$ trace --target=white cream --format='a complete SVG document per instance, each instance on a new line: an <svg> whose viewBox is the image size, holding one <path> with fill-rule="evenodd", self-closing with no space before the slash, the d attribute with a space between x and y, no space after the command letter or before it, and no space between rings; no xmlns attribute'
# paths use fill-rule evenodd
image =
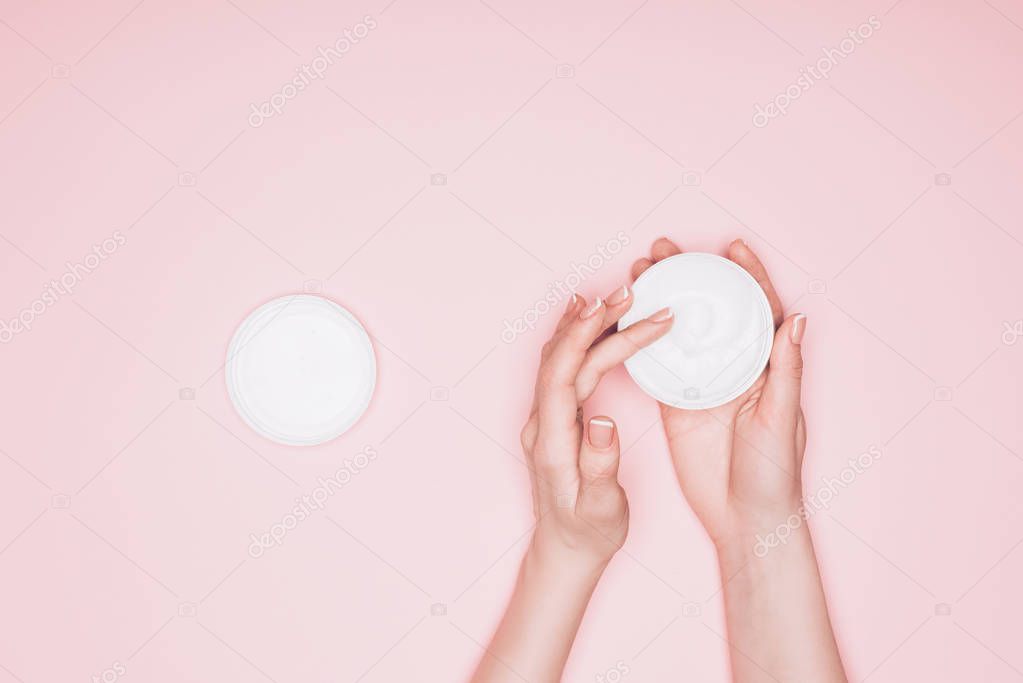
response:
<svg viewBox="0 0 1023 683"><path fill-rule="evenodd" d="M704 409L719 406L739 396L751 386L766 367L773 343L773 318L766 295L752 276L732 261L712 254L691 252L667 258L653 265L638 278L633 287L634 305L619 322L620 330L665 307L671 308L675 318L671 331L664 337L634 355L625 362L629 373L643 390L661 402L681 408Z"/></svg>

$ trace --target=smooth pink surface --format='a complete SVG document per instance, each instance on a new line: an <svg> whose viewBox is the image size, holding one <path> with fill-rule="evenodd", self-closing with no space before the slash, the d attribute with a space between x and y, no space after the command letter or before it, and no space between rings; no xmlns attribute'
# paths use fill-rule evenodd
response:
<svg viewBox="0 0 1023 683"><path fill-rule="evenodd" d="M34 316L32 327L0 346L0 681L335 681L464 680L504 607L531 524L528 483L518 444L540 346L558 314L508 343L501 335L587 259L622 233L630 242L579 287L589 297L609 293L656 236L671 235L689 249L719 251L733 237L745 237L766 261L789 309L808 313L805 406L810 428L805 480L808 494L873 445L884 455L811 519L843 655L856 681L1015 681L1023 677L1023 502L1023 282L1023 160L1023 4L1019 0L831 2L513 2L509 0L375 3L143 0L18 3L0 2L0 320ZM617 418L626 447L622 475L634 511L630 538L598 589L569 664L567 681L592 681L624 662L628 681L724 681L728 671L713 551L678 491L652 403L617 370L590 406ZM270 298L302 290L322 292L356 313L375 337L380 379L370 411L348 435L321 447L294 450L264 441L245 427L227 400L221 368L230 334L247 313ZM249 544L367 445L379 455L276 546L253 558ZM377 27L259 128L249 125L250 112L369 14ZM882 26L766 126L754 127L752 115L874 14ZM67 294L27 314L49 283L116 234L125 240Z"/></svg>

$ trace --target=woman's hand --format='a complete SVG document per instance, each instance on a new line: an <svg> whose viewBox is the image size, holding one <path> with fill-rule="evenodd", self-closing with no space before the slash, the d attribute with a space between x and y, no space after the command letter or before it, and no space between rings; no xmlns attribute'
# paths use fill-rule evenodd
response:
<svg viewBox="0 0 1023 683"><path fill-rule="evenodd" d="M632 306L631 290L623 286L606 299L589 302L574 296L550 340L543 346L532 408L520 437L530 470L536 529L520 571L513 597L473 680L477 683L503 681L558 682L573 641L594 588L608 562L625 541L629 517L626 495L617 479L620 451L619 435L612 419L601 415L583 421L583 402L593 394L602 376L644 346L656 340L671 328L671 313L664 309L620 332L602 336Z"/></svg>
<svg viewBox="0 0 1023 683"><path fill-rule="evenodd" d="M773 312L776 333L768 368L742 396L714 409L693 411L661 405L662 418L673 462L682 491L717 547L726 614L734 680L743 683L766 681L813 681L823 683L844 683L846 679L830 622L811 537L802 516L801 470L807 432L799 401L802 372L801 348L807 319L799 314L784 318L781 303L763 265L746 244L738 240L730 244L727 256L750 273L763 288ZM642 259L633 264L633 277L637 277L655 261L680 253L678 246L662 238L652 246L651 259ZM767 535L784 523L791 530L782 545L759 547L761 534Z"/></svg>
<svg viewBox="0 0 1023 683"><path fill-rule="evenodd" d="M795 314L784 320L781 302L762 263L744 242L737 240L729 245L727 257L748 271L762 286L772 309L776 330L769 367L745 393L725 405L706 410L685 410L661 404L662 417L672 459L683 493L716 545L720 547L735 541L746 542L766 526L773 528L799 509L801 494L801 468L806 439L805 425L800 405L802 362L800 348L806 325L806 316ZM654 242L650 259L641 259L632 266L633 279L640 275L655 262L682 252L673 242L663 238Z"/></svg>
<svg viewBox="0 0 1023 683"><path fill-rule="evenodd" d="M583 403L595 390L601 377L636 351L666 333L672 324L669 310L659 311L647 319L594 343L606 329L615 324L632 305L631 291L625 286L609 296L606 302L599 298L589 304L579 295L569 304L552 338L543 347L531 413L520 435L532 476L534 507L537 524L531 549L538 557L595 567L605 565L625 541L628 525L628 506L625 494L617 480L620 446L616 425L610 417L594 416L583 423Z"/></svg>

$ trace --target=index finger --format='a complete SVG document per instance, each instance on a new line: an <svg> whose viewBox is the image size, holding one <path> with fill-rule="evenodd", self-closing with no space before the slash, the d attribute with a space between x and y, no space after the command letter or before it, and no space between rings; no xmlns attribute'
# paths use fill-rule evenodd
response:
<svg viewBox="0 0 1023 683"><path fill-rule="evenodd" d="M671 308L664 308L644 319L608 336L589 350L576 378L576 395L579 402L585 401L593 394L604 375L664 335L670 330L673 320Z"/></svg>

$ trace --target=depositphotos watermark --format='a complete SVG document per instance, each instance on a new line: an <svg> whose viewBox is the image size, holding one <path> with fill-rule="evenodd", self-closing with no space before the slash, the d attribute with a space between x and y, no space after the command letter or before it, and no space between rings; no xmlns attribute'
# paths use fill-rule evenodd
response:
<svg viewBox="0 0 1023 683"><path fill-rule="evenodd" d="M125 235L119 231L115 231L112 235L97 245L93 244L92 251L78 262L65 262L65 272L57 279L53 279L46 284L40 296L21 309L15 317L8 320L0 319L0 343L6 344L12 341L16 335L31 330L36 319L59 301L61 297L71 295L76 287L86 276L94 271L110 256L127 242Z"/></svg>
<svg viewBox="0 0 1023 683"><path fill-rule="evenodd" d="M255 559L262 557L268 548L282 545L287 534L316 512L323 510L327 501L377 458L378 453L373 447L367 446L352 458L344 460L342 465L328 478L321 477L317 479L318 486L309 493L295 499L295 506L276 523L272 525L262 534L250 534L249 556Z"/></svg>
<svg viewBox="0 0 1023 683"><path fill-rule="evenodd" d="M867 20L855 29L849 29L847 33L848 37L841 40L837 47L828 47L822 48L823 55L813 64L802 67L798 78L763 107L757 102L752 119L753 125L758 128L763 128L774 118L786 114L791 104L822 79L827 81L832 70L842 60L849 56L881 27L881 21L872 14Z"/></svg>
<svg viewBox="0 0 1023 683"><path fill-rule="evenodd" d="M1003 331L1001 337L1003 344L1010 346L1015 345L1020 338L1023 338L1023 319L1019 319L1013 322L1007 321L1003 321Z"/></svg>
<svg viewBox="0 0 1023 683"><path fill-rule="evenodd" d="M311 85L313 81L324 78L325 72L379 25L372 15L365 15L362 21L349 28L344 29L341 37L328 47L318 46L316 50L317 56L309 63L296 67L297 76L286 83L265 102L250 105L251 112L248 118L249 125L254 128L259 128L269 119L282 113L286 104Z"/></svg>
<svg viewBox="0 0 1023 683"><path fill-rule="evenodd" d="M754 554L757 558L765 558L772 548L786 544L793 533L801 527L803 523L818 511L828 509L832 501L838 496L839 492L853 483L858 476L868 469L883 455L879 447L871 445L866 451L855 458L848 458L848 465L841 470L837 478L822 478L823 486L804 501L797 511L764 537L757 535L753 550Z"/></svg>
<svg viewBox="0 0 1023 683"><path fill-rule="evenodd" d="M631 671L630 667L622 660L618 660L615 665L607 669L605 672L596 674L595 679L596 683L620 683Z"/></svg>
<svg viewBox="0 0 1023 683"><path fill-rule="evenodd" d="M544 297L538 300L520 316L512 320L504 319L504 329L501 334L502 341L510 344L522 334L535 329L539 320L570 297L580 284L609 262L632 242L624 231L620 231L604 244L596 246L594 252L581 263L572 263L571 270L564 278L548 284Z"/></svg>
<svg viewBox="0 0 1023 683"><path fill-rule="evenodd" d="M113 683L123 677L127 672L126 667L117 660L112 665L98 674L92 674L91 679L92 683Z"/></svg>

